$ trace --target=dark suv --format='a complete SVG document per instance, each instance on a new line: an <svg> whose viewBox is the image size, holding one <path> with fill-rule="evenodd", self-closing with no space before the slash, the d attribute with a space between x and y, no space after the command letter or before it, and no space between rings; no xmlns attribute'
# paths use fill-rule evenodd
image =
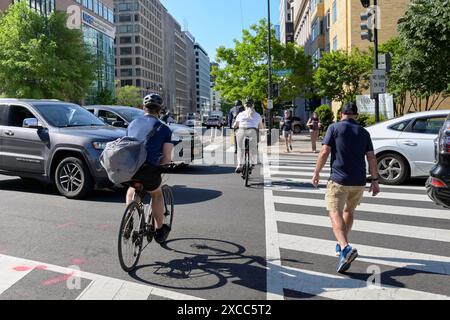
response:
<svg viewBox="0 0 450 320"><path fill-rule="evenodd" d="M450 116L449 114L440 132L435 145L435 151L437 163L430 172L430 176L426 184L427 193L432 200L437 204L450 209Z"/></svg>
<svg viewBox="0 0 450 320"><path fill-rule="evenodd" d="M87 194L94 186L101 188L112 186L105 171L99 162L99 157L107 142L112 141L124 135L125 130L107 125L88 111L78 105L54 100L32 100L0 99L0 174L39 179L55 184L59 192L68 198L80 198Z"/></svg>

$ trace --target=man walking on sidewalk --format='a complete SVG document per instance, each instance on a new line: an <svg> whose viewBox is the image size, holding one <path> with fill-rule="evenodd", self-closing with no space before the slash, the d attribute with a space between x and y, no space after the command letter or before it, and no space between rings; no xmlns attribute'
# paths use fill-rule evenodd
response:
<svg viewBox="0 0 450 320"><path fill-rule="evenodd" d="M343 107L342 121L330 126L323 141L323 146L318 158L312 181L314 186L318 187L320 179L320 174L331 152L331 176L328 182L325 198L332 224L333 232L338 242L336 246L336 255L340 255L337 267L337 272L342 273L349 269L351 264L358 255L357 250L351 247L348 241L348 235L352 228L355 208L361 203L366 183L366 171L365 156L367 158L372 179L370 191L374 197L380 192L378 181L377 163L370 135L356 120L358 113L356 103L349 103Z"/></svg>

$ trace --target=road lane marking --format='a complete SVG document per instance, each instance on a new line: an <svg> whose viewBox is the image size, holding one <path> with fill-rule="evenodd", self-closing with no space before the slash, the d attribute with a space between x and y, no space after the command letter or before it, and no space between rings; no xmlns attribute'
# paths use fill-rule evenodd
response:
<svg viewBox="0 0 450 320"><path fill-rule="evenodd" d="M379 234L394 236L398 236L410 238L446 242L450 242L450 234L449 230L403 225L377 222L358 220L356 218L352 230L356 231ZM305 214L282 212L278 211L276 217L277 217L277 221L289 223L325 227L330 227L330 218L325 216L321 216Z"/></svg>
<svg viewBox="0 0 450 320"><path fill-rule="evenodd" d="M445 275L450 275L450 257L427 254L398 250L384 248L364 245L352 242L351 246L358 250L359 255L357 261L390 266L398 268L403 268L417 270L424 272L437 273ZM334 241L293 235L285 234L280 234L279 237L280 248L296 251L327 256L335 256L334 249L337 241Z"/></svg>

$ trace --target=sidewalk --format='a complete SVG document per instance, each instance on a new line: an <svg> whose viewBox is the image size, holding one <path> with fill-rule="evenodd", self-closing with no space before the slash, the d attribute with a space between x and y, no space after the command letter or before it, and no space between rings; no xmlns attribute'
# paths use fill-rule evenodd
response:
<svg viewBox="0 0 450 320"><path fill-rule="evenodd" d="M270 149L275 151L277 147L280 154L288 154L295 155L304 154L313 155L311 143L310 136L309 132L303 132L293 136L292 143L293 150L288 153L286 151L285 140L283 136L280 136L279 140L273 145ZM321 140L318 140L316 144L316 150L320 152L321 146Z"/></svg>

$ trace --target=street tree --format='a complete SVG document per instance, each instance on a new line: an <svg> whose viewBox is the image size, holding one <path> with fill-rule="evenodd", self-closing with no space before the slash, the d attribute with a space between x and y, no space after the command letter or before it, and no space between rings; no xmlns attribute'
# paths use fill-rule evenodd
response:
<svg viewBox="0 0 450 320"><path fill-rule="evenodd" d="M137 107L142 104L142 100L140 92L140 88L133 86L124 86L116 89L117 101L118 105Z"/></svg>
<svg viewBox="0 0 450 320"><path fill-rule="evenodd" d="M412 102L414 110L430 110L439 106L450 93L450 48L449 44L450 34L450 4L448 0L412 0L411 4L406 11L405 16L400 19L398 27L400 40L403 47L403 55L398 68L399 75L413 98Z"/></svg>
<svg viewBox="0 0 450 320"><path fill-rule="evenodd" d="M60 12L53 13L48 16L40 15L29 8L25 2L20 2L11 6L0 18L0 91L4 96L19 98L52 98L70 101L79 102L85 95L89 86L95 78L95 70L91 67L95 64L96 58L83 43L83 36L81 31L68 29L66 25L67 17L66 13Z"/></svg>
<svg viewBox="0 0 450 320"><path fill-rule="evenodd" d="M373 59L368 53L362 52L355 48L351 52L339 51L333 51L328 53L324 53L314 74L314 82L317 94L323 97L327 97L332 100L343 103L356 100L356 96L362 94L363 91L369 88L370 73L373 66Z"/></svg>
<svg viewBox="0 0 450 320"><path fill-rule="evenodd" d="M221 92L222 97L230 101L243 98L247 96L252 96L255 101L262 101L267 97L268 91L268 35L267 20L263 19L257 24L250 26L250 30L243 30L241 40L234 39L234 48L218 47L216 57L219 67L213 67L213 73L216 77L216 89ZM291 44L287 46L283 46L280 42L276 41L275 31L272 27L271 31L273 40L271 44L273 69L292 69L293 73L282 77L273 76L273 82L281 85L281 95L278 100L290 100L304 91L305 87L308 83L308 75L311 75L311 64L309 58L304 55L303 49Z"/></svg>

